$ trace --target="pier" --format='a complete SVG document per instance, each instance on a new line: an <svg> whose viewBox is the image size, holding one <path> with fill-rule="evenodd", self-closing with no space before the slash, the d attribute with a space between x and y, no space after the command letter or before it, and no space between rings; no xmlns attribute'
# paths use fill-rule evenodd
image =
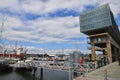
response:
<svg viewBox="0 0 120 80"><path fill-rule="evenodd" d="M56 70L62 70L66 71L73 70L73 72L82 73L83 73L86 72L84 73L89 72L95 69L96 68L92 69L91 66L92 65L86 64L80 65L82 64L76 63L70 64L69 62L59 63L55 63L52 61L32 61L30 62L19 62L15 64L9 66L12 66L14 69L19 68L44 68Z"/></svg>

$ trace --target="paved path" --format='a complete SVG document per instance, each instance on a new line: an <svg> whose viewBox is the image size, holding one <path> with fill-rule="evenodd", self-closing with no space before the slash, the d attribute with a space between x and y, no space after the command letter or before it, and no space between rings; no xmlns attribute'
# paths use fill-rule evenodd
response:
<svg viewBox="0 0 120 80"><path fill-rule="evenodd" d="M115 62L111 64L100 68L95 70L96 71L93 71L87 74L84 75L86 76L81 76L75 79L75 80L120 80L120 65L119 67L118 62ZM106 78L107 79L105 79L105 78Z"/></svg>

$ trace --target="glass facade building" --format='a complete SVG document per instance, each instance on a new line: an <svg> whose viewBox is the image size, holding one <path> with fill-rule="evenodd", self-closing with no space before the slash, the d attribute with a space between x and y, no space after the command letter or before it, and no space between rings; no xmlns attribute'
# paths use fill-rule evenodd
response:
<svg viewBox="0 0 120 80"><path fill-rule="evenodd" d="M119 44L120 42L120 36L119 38L120 34L120 33L117 25L114 19L113 13L112 12L108 4L104 4L106 5L103 5L99 7L93 9L82 13L80 15L80 31L85 34L90 35L104 33L109 33Z"/></svg>
<svg viewBox="0 0 120 80"><path fill-rule="evenodd" d="M104 4L106 5L101 6L89 11L85 12L80 15L80 31L84 33L84 32L92 30L94 30L98 29L112 26L111 17L111 12L110 8L108 4Z"/></svg>

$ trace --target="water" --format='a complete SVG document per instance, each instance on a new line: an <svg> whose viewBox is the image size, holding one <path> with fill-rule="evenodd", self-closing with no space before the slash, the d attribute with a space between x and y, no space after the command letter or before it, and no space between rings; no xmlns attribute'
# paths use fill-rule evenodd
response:
<svg viewBox="0 0 120 80"><path fill-rule="evenodd" d="M33 77L31 73L27 72L17 72L14 71L10 72L0 72L0 80L33 80Z"/></svg>
<svg viewBox="0 0 120 80"><path fill-rule="evenodd" d="M32 72L24 71L14 72L16 71L8 72L0 72L0 80L40 80L40 68L39 68L36 70L35 77L32 75ZM69 80L69 73L64 71L53 70L47 69L43 69L43 80Z"/></svg>

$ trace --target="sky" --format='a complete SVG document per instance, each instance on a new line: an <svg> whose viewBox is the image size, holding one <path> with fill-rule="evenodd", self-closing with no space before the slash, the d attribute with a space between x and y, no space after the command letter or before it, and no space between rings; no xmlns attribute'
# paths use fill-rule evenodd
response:
<svg viewBox="0 0 120 80"><path fill-rule="evenodd" d="M88 53L87 46L87 36L80 32L80 29L79 16L81 13L107 3L108 3L113 13L117 24L120 30L120 5L120 0L0 0L0 29L1 31L2 22L4 23L2 37L2 44L6 45L10 45L14 46L16 44L16 40L18 46L23 46L29 48L29 51L35 53L41 53L45 51L47 51L48 55L50 53L59 53L63 51L69 51L69 52L75 49L78 50L79 50L83 53ZM38 52L33 52L36 51Z"/></svg>

